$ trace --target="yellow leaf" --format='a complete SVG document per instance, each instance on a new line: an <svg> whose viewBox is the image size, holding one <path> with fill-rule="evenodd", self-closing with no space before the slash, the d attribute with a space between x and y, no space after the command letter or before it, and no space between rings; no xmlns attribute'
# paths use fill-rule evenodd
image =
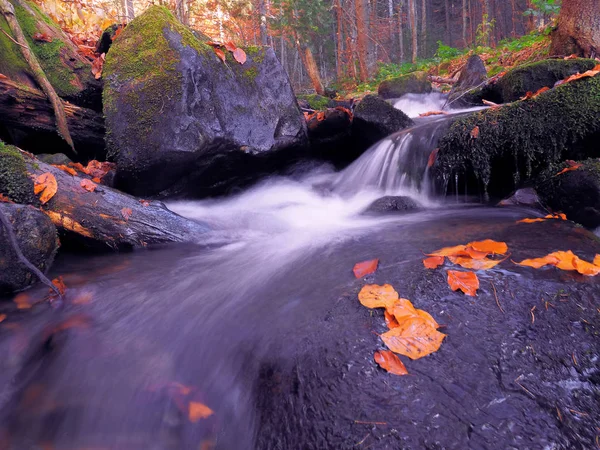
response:
<svg viewBox="0 0 600 450"><path fill-rule="evenodd" d="M405 321L398 326L381 335L382 339L388 348L394 352L407 356L414 360L418 359L438 350L445 336L433 327L425 320L419 317L415 317Z"/></svg>
<svg viewBox="0 0 600 450"><path fill-rule="evenodd" d="M199 420L207 418L214 414L213 410L204 404L199 402L195 402L191 401L189 404L189 420L194 423L199 421Z"/></svg>
<svg viewBox="0 0 600 450"><path fill-rule="evenodd" d="M378 285L365 285L358 294L358 298L362 305L368 308L379 308L381 307L386 308L393 306L394 304L399 298L398 294L390 284L386 284L382 286Z"/></svg>

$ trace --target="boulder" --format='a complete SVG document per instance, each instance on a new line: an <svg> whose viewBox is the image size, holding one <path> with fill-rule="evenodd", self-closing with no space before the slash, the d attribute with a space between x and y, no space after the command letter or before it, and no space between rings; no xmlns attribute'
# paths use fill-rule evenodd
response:
<svg viewBox="0 0 600 450"><path fill-rule="evenodd" d="M67 165L73 161L65 155L61 153L56 154L40 154L36 156L39 160L48 164L55 165Z"/></svg>
<svg viewBox="0 0 600 450"><path fill-rule="evenodd" d="M386 80L381 83L378 88L378 95L385 99L389 99L398 98L409 93L418 93L416 94L429 93L432 91L432 87L431 83L428 79L428 74L425 72L414 72L399 77Z"/></svg>
<svg viewBox="0 0 600 450"><path fill-rule="evenodd" d="M346 108L338 107L316 112L308 117L307 122L308 133L310 144L310 156L331 162L339 166L343 166L355 159L355 155L349 150L352 146L351 133L351 128L353 117L351 112Z"/></svg>
<svg viewBox="0 0 600 450"><path fill-rule="evenodd" d="M316 94L301 94L297 96L298 103L301 108L307 109L318 110L324 110L328 108L344 107L349 109L353 107L354 101L353 99L347 100L338 100Z"/></svg>
<svg viewBox="0 0 600 450"><path fill-rule="evenodd" d="M487 79L487 72L484 64L481 58L477 55L471 55L468 59L464 67L461 71L458 81L453 86L448 97L448 103L457 106L466 106L471 104L464 94L469 90L480 87L484 84Z"/></svg>
<svg viewBox="0 0 600 450"><path fill-rule="evenodd" d="M29 261L42 272L46 272L51 265L59 245L56 228L48 217L36 208L30 206L8 203L0 203L0 210L10 223L20 250ZM9 293L21 290L27 287L37 280L36 276L20 261L14 248L8 232L0 221L0 293Z"/></svg>
<svg viewBox="0 0 600 450"><path fill-rule="evenodd" d="M306 124L298 106L287 75L270 47L246 47L247 62L240 65L227 50L224 63L203 39L178 22L165 7L154 6L131 22L114 42L107 56L104 71L105 84L104 99L109 157L118 164L116 183L122 190L138 195L168 194L209 195L222 193L235 186L253 180L262 172L304 150L308 143Z"/></svg>
<svg viewBox="0 0 600 450"><path fill-rule="evenodd" d="M34 194L34 184L28 173L24 159L18 149L12 146L7 146L0 140L0 193L9 198L14 202L28 204L39 205L38 201Z"/></svg>
<svg viewBox="0 0 600 450"><path fill-rule="evenodd" d="M378 199L371 204L365 211L365 213L386 213L399 212L414 211L420 209L420 207L418 203L410 197L406 196L385 196Z"/></svg>
<svg viewBox="0 0 600 450"><path fill-rule="evenodd" d="M517 190L509 197L500 201L497 206L523 206L537 208L541 207L541 203L538 194L534 188L523 188Z"/></svg>
<svg viewBox="0 0 600 450"><path fill-rule="evenodd" d="M580 163L583 165L577 169L558 174L549 175L539 182L536 188L539 193L541 202L551 211L565 213L569 219L586 227L594 229L600 227L600 159L589 159ZM570 166L564 165L559 167L559 173L561 168L566 168Z"/></svg>
<svg viewBox="0 0 600 450"><path fill-rule="evenodd" d="M577 160L600 156L600 148L597 143L600 136L600 75L592 78L584 78L560 85L531 99L515 102L509 105L477 112L456 120L440 141L437 159L432 168L441 186L445 186L448 180L459 176L459 186L467 185L470 193L489 194L496 198L503 198L526 183L532 185L537 176L550 166L566 159ZM452 190L454 182L447 185Z"/></svg>
<svg viewBox="0 0 600 450"><path fill-rule="evenodd" d="M358 145L363 151L380 140L396 132L413 125L414 123L408 116L377 95L366 95L356 107L354 113L354 118L352 124L352 135L355 145Z"/></svg>

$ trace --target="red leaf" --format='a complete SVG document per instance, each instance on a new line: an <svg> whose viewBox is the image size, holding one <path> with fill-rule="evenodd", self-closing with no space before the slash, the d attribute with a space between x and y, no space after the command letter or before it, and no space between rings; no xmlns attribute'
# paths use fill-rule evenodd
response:
<svg viewBox="0 0 600 450"><path fill-rule="evenodd" d="M91 72L94 75L95 79L99 79L102 77L103 67L105 60L105 55L103 52L101 55L94 59L92 63L92 67Z"/></svg>
<svg viewBox="0 0 600 450"><path fill-rule="evenodd" d="M476 291L479 287L479 281L475 273L471 272L466 272L448 270L448 281L449 285L453 291L459 290L459 289L467 295L472 296L476 296Z"/></svg>
<svg viewBox="0 0 600 450"><path fill-rule="evenodd" d="M94 192L96 189L97 185L91 181L87 179L82 179L80 183L80 186L84 189L89 192Z"/></svg>
<svg viewBox="0 0 600 450"><path fill-rule="evenodd" d="M432 257L425 258L423 261L425 268L430 269L435 269L437 268L444 263L444 256L430 256Z"/></svg>
<svg viewBox="0 0 600 450"><path fill-rule="evenodd" d="M405 366L398 357L392 352L388 350L384 350L380 351L377 351L374 356L374 360L378 363L378 365L390 373L397 375L407 375L408 372Z"/></svg>
<svg viewBox="0 0 600 450"><path fill-rule="evenodd" d="M374 259L357 263L354 267L353 272L356 278L361 278L376 271L378 265L379 259Z"/></svg>
<svg viewBox="0 0 600 450"><path fill-rule="evenodd" d="M428 168L432 167L435 163L436 162L439 150L439 148L436 148L431 152L429 157L427 166Z"/></svg>
<svg viewBox="0 0 600 450"><path fill-rule="evenodd" d="M122 208L121 211L121 213L125 220L128 221L131 216L133 211L132 210L131 208Z"/></svg>
<svg viewBox="0 0 600 450"><path fill-rule="evenodd" d="M247 59L246 53L240 48L236 48L233 52L233 56L235 60L241 64L245 63Z"/></svg>
<svg viewBox="0 0 600 450"><path fill-rule="evenodd" d="M213 49L218 58L222 60L224 62L226 61L226 57L224 52L219 48L214 47Z"/></svg>
<svg viewBox="0 0 600 450"><path fill-rule="evenodd" d="M35 41L37 41L50 43L54 40L50 36L44 33L36 33L32 36Z"/></svg>
<svg viewBox="0 0 600 450"><path fill-rule="evenodd" d="M473 139L477 139L479 137L480 131L479 127L477 126L476 126L471 130L470 135Z"/></svg>
<svg viewBox="0 0 600 450"><path fill-rule="evenodd" d="M227 51L234 52L237 48L237 47L233 42L229 41L224 44L224 45Z"/></svg>

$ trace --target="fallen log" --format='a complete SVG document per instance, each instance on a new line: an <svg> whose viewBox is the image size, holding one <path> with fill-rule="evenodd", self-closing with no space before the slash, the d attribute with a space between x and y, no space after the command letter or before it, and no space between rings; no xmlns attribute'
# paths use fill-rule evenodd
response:
<svg viewBox="0 0 600 450"><path fill-rule="evenodd" d="M167 209L162 202L141 200L106 186L94 183L85 177L74 176L59 168L42 162L29 153L20 151L28 175L35 178L46 173L52 174L57 181L57 191L46 203L41 206L41 210L51 219L65 241L89 247L108 247L114 250L144 247L148 245L175 242L192 242L208 230L207 226L180 216Z"/></svg>
<svg viewBox="0 0 600 450"><path fill-rule="evenodd" d="M429 76L428 77L429 81L437 83L450 84L455 84L458 80L454 78L447 78L439 76L435 76L431 75Z"/></svg>
<svg viewBox="0 0 600 450"><path fill-rule="evenodd" d="M11 80L0 75L0 121L6 132L10 134L10 141L27 150L35 149L42 153L69 153L69 146L62 140L57 137L56 123L52 106L46 97L42 92ZM95 159L104 160L106 155L104 140L105 129L104 120L101 114L90 109L78 107L68 102L62 101L65 112L69 129L75 145L79 150L79 158L84 160Z"/></svg>

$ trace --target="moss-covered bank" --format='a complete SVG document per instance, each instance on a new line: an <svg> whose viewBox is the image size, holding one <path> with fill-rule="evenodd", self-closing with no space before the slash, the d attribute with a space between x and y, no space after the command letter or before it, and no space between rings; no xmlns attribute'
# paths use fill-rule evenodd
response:
<svg viewBox="0 0 600 450"><path fill-rule="evenodd" d="M398 98L409 93L428 93L432 91L432 86L430 80L429 82L427 72L422 72L418 71L404 75L399 77L386 80L381 83L378 88L378 95L386 99Z"/></svg>
<svg viewBox="0 0 600 450"><path fill-rule="evenodd" d="M19 150L15 147L6 145L0 140L0 193L17 203L27 203L36 204L36 199L33 189L33 180L28 176L25 162Z"/></svg>

